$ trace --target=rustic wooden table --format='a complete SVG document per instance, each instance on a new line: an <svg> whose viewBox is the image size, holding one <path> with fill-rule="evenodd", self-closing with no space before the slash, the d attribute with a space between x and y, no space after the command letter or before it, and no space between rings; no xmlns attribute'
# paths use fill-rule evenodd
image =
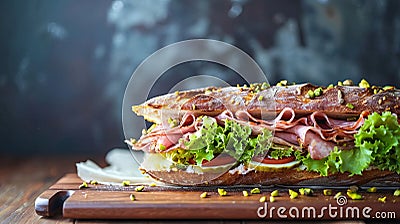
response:
<svg viewBox="0 0 400 224"><path fill-rule="evenodd" d="M13 157L0 155L0 222L3 223L110 223L129 223L134 220L81 220L65 219L57 217L53 218L46 218L36 215L34 208L34 201L40 194L65 174L75 172L75 163L79 161L83 161L87 159L92 159L104 165L104 160L98 156L97 157L81 156L76 155L72 156L39 156ZM230 220L231 221L213 220L205 223L266 223L266 220L256 221ZM183 221L171 220L167 221L159 220L135 220L135 223L188 223L188 221ZM336 221L334 222L324 221L321 223L349 223L349 221ZM354 220L350 223L365 223L364 221ZM203 223L206 221L190 221L190 223ZM299 223L309 223L309 221ZM274 223L283 223L281 221Z"/></svg>

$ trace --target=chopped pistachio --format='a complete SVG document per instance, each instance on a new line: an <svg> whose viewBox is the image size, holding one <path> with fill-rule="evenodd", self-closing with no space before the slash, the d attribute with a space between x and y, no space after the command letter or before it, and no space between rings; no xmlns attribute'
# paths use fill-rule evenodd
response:
<svg viewBox="0 0 400 224"><path fill-rule="evenodd" d="M129 186L130 185L130 181L126 180L123 180L121 184L123 186Z"/></svg>
<svg viewBox="0 0 400 224"><path fill-rule="evenodd" d="M263 96L261 95L258 97L258 101L262 101L263 100Z"/></svg>
<svg viewBox="0 0 400 224"><path fill-rule="evenodd" d="M208 195L208 193L206 192L204 192L200 194L200 198L206 198Z"/></svg>
<svg viewBox="0 0 400 224"><path fill-rule="evenodd" d="M166 148L167 147L162 144L160 144L159 147L160 151L164 151Z"/></svg>
<svg viewBox="0 0 400 224"><path fill-rule="evenodd" d="M362 199L362 195L355 192L347 191L347 195L352 199L354 200L358 200Z"/></svg>
<svg viewBox="0 0 400 224"><path fill-rule="evenodd" d="M400 189L396 189L393 194L393 195L397 197L400 196Z"/></svg>
<svg viewBox="0 0 400 224"><path fill-rule="evenodd" d="M396 88L393 86L387 86L383 87L383 90L387 91L388 90L393 90Z"/></svg>
<svg viewBox="0 0 400 224"><path fill-rule="evenodd" d="M323 193L325 196L329 196L332 195L332 190L330 189L325 189L324 188Z"/></svg>
<svg viewBox="0 0 400 224"><path fill-rule="evenodd" d="M375 95L376 94L378 93L378 89L375 89L373 90Z"/></svg>
<svg viewBox="0 0 400 224"><path fill-rule="evenodd" d="M342 197L342 192L339 192L335 194L334 199L338 199L341 195Z"/></svg>
<svg viewBox="0 0 400 224"><path fill-rule="evenodd" d="M137 140L133 138L129 138L131 139L129 140L131 144L135 144L137 141Z"/></svg>
<svg viewBox="0 0 400 224"><path fill-rule="evenodd" d="M93 185L97 185L99 183L97 181L93 180L89 182L91 183L89 184Z"/></svg>
<svg viewBox="0 0 400 224"><path fill-rule="evenodd" d="M356 193L357 192L359 188L357 186L353 185L351 186L350 186L348 190L347 191L347 192Z"/></svg>
<svg viewBox="0 0 400 224"><path fill-rule="evenodd" d="M135 187L135 191L138 192L139 192L143 191L145 187L142 185L140 186Z"/></svg>
<svg viewBox="0 0 400 224"><path fill-rule="evenodd" d="M371 187L367 189L367 192L373 193L377 191L377 188L375 187Z"/></svg>
<svg viewBox="0 0 400 224"><path fill-rule="evenodd" d="M271 192L271 196L275 196L273 197L279 196L279 191L277 190L275 190Z"/></svg>
<svg viewBox="0 0 400 224"><path fill-rule="evenodd" d="M212 91L210 90L206 90L205 93L205 95L208 95L212 93Z"/></svg>
<svg viewBox="0 0 400 224"><path fill-rule="evenodd" d="M310 195L313 193L313 190L309 188L300 188L299 191L301 195L307 195L305 196Z"/></svg>
<svg viewBox="0 0 400 224"><path fill-rule="evenodd" d="M174 95L175 93L175 95L179 95L179 91L175 91Z"/></svg>
<svg viewBox="0 0 400 224"><path fill-rule="evenodd" d="M243 196L245 196L246 197L250 195L248 193L245 189L243 192L242 190Z"/></svg>
<svg viewBox="0 0 400 224"><path fill-rule="evenodd" d="M364 79L362 79L359 84L359 87L366 88L370 88L370 84Z"/></svg>
<svg viewBox="0 0 400 224"><path fill-rule="evenodd" d="M331 89L335 86L333 84L329 84L331 85L328 85L327 89Z"/></svg>
<svg viewBox="0 0 400 224"><path fill-rule="evenodd" d="M320 87L316 89L312 92L314 92L314 96L317 97L321 95L322 95L323 91L324 90Z"/></svg>
<svg viewBox="0 0 400 224"><path fill-rule="evenodd" d="M86 188L88 188L88 186L87 182L84 181L79 187L79 189Z"/></svg>
<svg viewBox="0 0 400 224"><path fill-rule="evenodd" d="M130 194L130 199L131 201L135 201L135 196L132 194Z"/></svg>
<svg viewBox="0 0 400 224"><path fill-rule="evenodd" d="M345 86L353 86L354 84L352 80L348 79L342 82L344 83L341 83Z"/></svg>
<svg viewBox="0 0 400 224"><path fill-rule="evenodd" d="M171 118L171 117L169 118L168 119L168 124L169 124L171 128L178 126L178 124L177 120Z"/></svg>
<svg viewBox="0 0 400 224"><path fill-rule="evenodd" d="M225 189L219 188L218 187L218 191L217 189L219 195L222 196L223 196L227 195L227 191Z"/></svg>
<svg viewBox="0 0 400 224"><path fill-rule="evenodd" d="M337 85L339 86L343 86L343 85L342 81L338 81Z"/></svg>
<svg viewBox="0 0 400 224"><path fill-rule="evenodd" d="M384 203L386 203L386 196L378 198L378 201Z"/></svg>
<svg viewBox="0 0 400 224"><path fill-rule="evenodd" d="M243 88L247 88L247 85L245 84L244 83Z"/></svg>
<svg viewBox="0 0 400 224"><path fill-rule="evenodd" d="M271 85L267 84L269 83L263 82L261 86L261 90L263 90L269 87Z"/></svg>
<svg viewBox="0 0 400 224"><path fill-rule="evenodd" d="M154 183L150 183L149 186L152 187L156 187L157 185L157 184L153 182Z"/></svg>
<svg viewBox="0 0 400 224"><path fill-rule="evenodd" d="M286 80L281 80L280 83L282 86L286 86L288 83L288 81Z"/></svg>
<svg viewBox="0 0 400 224"><path fill-rule="evenodd" d="M269 199L269 200L271 203L276 201L275 197L271 195Z"/></svg>
<svg viewBox="0 0 400 224"><path fill-rule="evenodd" d="M261 192L259 188L254 188L249 192L252 194L260 194Z"/></svg>
<svg viewBox="0 0 400 224"><path fill-rule="evenodd" d="M290 199L294 199L298 197L298 192L294 191L290 189L289 190Z"/></svg>
<svg viewBox="0 0 400 224"><path fill-rule="evenodd" d="M261 202L265 202L266 200L266 196L261 196L263 197L260 197L259 201Z"/></svg>
<svg viewBox="0 0 400 224"><path fill-rule="evenodd" d="M236 87L239 88L240 86L240 84L237 84Z"/></svg>
<svg viewBox="0 0 400 224"><path fill-rule="evenodd" d="M147 130L146 129L142 129L142 135L146 135L147 134Z"/></svg>
<svg viewBox="0 0 400 224"><path fill-rule="evenodd" d="M307 97L312 99L313 98L315 97L314 92L313 90L309 90L307 93Z"/></svg>
<svg viewBox="0 0 400 224"><path fill-rule="evenodd" d="M350 109L354 109L354 105L350 103L348 103L347 102L346 107Z"/></svg>

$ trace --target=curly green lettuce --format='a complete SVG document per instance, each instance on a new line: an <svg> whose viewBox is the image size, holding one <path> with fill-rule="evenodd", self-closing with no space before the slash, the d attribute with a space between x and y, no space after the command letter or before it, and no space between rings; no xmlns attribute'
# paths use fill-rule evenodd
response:
<svg viewBox="0 0 400 224"><path fill-rule="evenodd" d="M225 120L224 126L220 126L214 119L207 116L202 116L202 125L198 132L189 135L189 140L184 142L186 150L174 150L164 154L169 158L178 163L183 164L190 164L190 160L193 159L197 165L201 165L204 160L209 161L221 153L226 153L235 158L238 162L247 163L256 155L265 154L268 150L272 135L270 131L266 129L262 130L261 134L255 136L251 136L252 132L250 127L242 125L234 121L229 120Z"/></svg>
<svg viewBox="0 0 400 224"><path fill-rule="evenodd" d="M355 136L355 148L351 150L340 150L336 148L332 151L328 157L320 160L315 160L310 158L310 153L305 156L298 153L296 153L297 159L302 161L308 170L317 172L326 177L330 173L343 173L347 172L351 175L361 175L364 170L371 166L375 166L381 170L389 170L400 174L400 143L400 126L397 119L397 116L389 112L385 112L381 114L375 112L368 117L358 132Z"/></svg>

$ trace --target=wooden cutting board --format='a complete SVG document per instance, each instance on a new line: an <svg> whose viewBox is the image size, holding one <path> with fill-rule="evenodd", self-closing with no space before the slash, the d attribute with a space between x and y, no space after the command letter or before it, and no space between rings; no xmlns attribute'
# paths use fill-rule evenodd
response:
<svg viewBox="0 0 400 224"><path fill-rule="evenodd" d="M289 199L288 189L280 188L279 195L274 203L268 200L271 193L277 187L260 187L261 194L250 194L252 186L244 187L225 187L228 195L220 196L217 192L217 187L209 188L169 187L153 186L146 186L142 192L136 192L133 185L128 186L90 185L86 188L79 189L79 185L83 182L74 174L67 174L38 197L35 202L35 210L38 215L49 217L54 216L61 216L65 218L88 219L256 219L260 220L275 219L348 219L393 218L400 219L400 197L393 196L393 190L383 189L378 188L377 193L369 193L362 189L358 190L363 197L363 200L353 200L346 196L335 200L334 196L338 191L346 195L346 189L332 189L333 196L323 196L323 189L315 189L312 196L299 195L296 199ZM200 199L200 193L208 191L208 196ZM248 197L243 196L242 190L246 190L250 193ZM266 196L267 202L260 202L261 196ZM385 202L380 202L378 198L386 197ZM132 193L135 197L134 202L129 198ZM297 191L298 189L290 188Z"/></svg>

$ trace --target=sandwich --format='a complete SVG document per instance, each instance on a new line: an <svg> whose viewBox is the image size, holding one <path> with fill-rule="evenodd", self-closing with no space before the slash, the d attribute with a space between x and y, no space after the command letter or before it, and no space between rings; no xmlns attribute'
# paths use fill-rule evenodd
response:
<svg viewBox="0 0 400 224"><path fill-rule="evenodd" d="M125 140L134 150L143 151L144 157L140 169L151 177L168 184L205 186L222 185L328 185L341 186L371 184L383 184L400 185L400 131L399 118L400 90L392 86L379 87L370 85L365 79L356 85L350 80L327 86L319 86L308 83L296 84L284 80L272 86L262 83L232 87L210 87L171 93L150 99L139 105L132 106L132 111L154 125L143 131L141 138Z"/></svg>

